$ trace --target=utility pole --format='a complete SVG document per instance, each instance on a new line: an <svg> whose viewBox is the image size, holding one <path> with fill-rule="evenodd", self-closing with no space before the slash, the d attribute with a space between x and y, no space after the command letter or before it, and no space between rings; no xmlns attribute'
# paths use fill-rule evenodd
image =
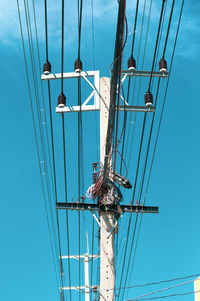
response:
<svg viewBox="0 0 200 301"><path fill-rule="evenodd" d="M118 205L113 201L107 203L107 199L103 200L102 204L97 201L95 203L81 202L74 203L66 202L56 202L56 209L90 211L100 227L100 276L99 299L101 301L114 301L115 297L115 269L114 246L115 226L117 225L117 221L115 221L115 213L119 211L120 206L120 213L158 213L158 207L153 206L133 205ZM105 77L100 78L99 71L83 71L79 72L71 72L62 74L64 79L72 78L76 79L81 77L93 90L91 94L84 100L82 99L81 105L60 107L56 107L56 113L74 113L82 111L82 113L89 111L100 111L100 160L102 168L104 168L106 139L108 125L110 102L110 79ZM89 259L92 260L98 258L98 255L89 255L89 251L83 255L76 255L62 256L62 259L70 258L71 259L82 259L85 266L85 285L80 287L76 286L66 287L61 287L60 290L67 290L72 289L80 291L81 289L85 290L85 301L89 301L89 296L92 288L96 292L98 285L90 286L88 277L89 273ZM153 74L149 71L123 70L121 73L122 77L121 84L129 77L140 76L150 77L151 76L164 78L168 76L168 72L153 72ZM155 112L155 108L152 106L135 106L129 105L120 95L120 99L124 103L119 106L119 111L140 112ZM57 74L42 75L41 79L46 81L49 80L61 80L61 73L55 73ZM108 171L107 175L112 179L110 174L112 162L111 157L107 162ZM94 79L94 84L89 80L92 78ZM99 218L93 213L99 213Z"/></svg>
<svg viewBox="0 0 200 301"><path fill-rule="evenodd" d="M195 297L195 301L200 301L200 277L198 277L198 278L194 280L194 287L195 295L194 293Z"/></svg>
<svg viewBox="0 0 200 301"><path fill-rule="evenodd" d="M115 287L114 250L114 242L115 232L113 228L114 224L114 212L110 211L99 211L100 219L100 272L100 288L99 301L105 301L114 300L114 290L111 290ZM100 93L101 97L100 106L100 161L103 167L105 157L105 153L106 137L108 124L110 101L110 79L105 77L100 79ZM109 237L105 232L103 229L108 232L112 231Z"/></svg>

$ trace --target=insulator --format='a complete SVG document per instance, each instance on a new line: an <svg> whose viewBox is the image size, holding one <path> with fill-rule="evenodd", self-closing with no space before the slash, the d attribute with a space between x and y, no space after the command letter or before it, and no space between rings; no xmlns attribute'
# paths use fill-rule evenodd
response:
<svg viewBox="0 0 200 301"><path fill-rule="evenodd" d="M97 168L97 164L99 163L95 162L91 165L93 165L93 169L96 169Z"/></svg>
<svg viewBox="0 0 200 301"><path fill-rule="evenodd" d="M145 102L146 106L152 106L153 104L153 96L150 91L147 91L145 95Z"/></svg>
<svg viewBox="0 0 200 301"><path fill-rule="evenodd" d="M159 66L160 72L167 72L167 62L162 58L159 62Z"/></svg>
<svg viewBox="0 0 200 301"><path fill-rule="evenodd" d="M97 287L93 287L93 291L95 294L98 290L98 288Z"/></svg>
<svg viewBox="0 0 200 301"><path fill-rule="evenodd" d="M44 65L43 66L43 71L44 75L49 75L51 72L51 63L50 65L49 61L46 61Z"/></svg>
<svg viewBox="0 0 200 301"><path fill-rule="evenodd" d="M131 55L128 61L128 69L131 70L135 70L136 68L136 62L132 55Z"/></svg>
<svg viewBox="0 0 200 301"><path fill-rule="evenodd" d="M58 97L58 107L60 108L64 108L66 104L66 98L64 94L60 94Z"/></svg>
<svg viewBox="0 0 200 301"><path fill-rule="evenodd" d="M74 64L74 71L77 72L81 72L82 70L82 61L79 59L77 59Z"/></svg>

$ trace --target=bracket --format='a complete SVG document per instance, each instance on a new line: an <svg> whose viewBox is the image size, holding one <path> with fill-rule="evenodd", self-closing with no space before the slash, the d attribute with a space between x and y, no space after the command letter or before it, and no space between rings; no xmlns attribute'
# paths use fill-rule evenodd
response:
<svg viewBox="0 0 200 301"><path fill-rule="evenodd" d="M63 77L63 79L76 78L83 78L86 82L92 89L92 92L82 104L80 109L80 106L66 106L65 108L61 108L57 107L56 110L57 113L69 112L73 112L86 111L92 111L99 110L99 101L100 97L99 92L99 85L100 81L99 80L100 72L98 71L83 71L79 73L77 72L73 72L63 73ZM41 79L44 80L53 80L60 79L62 78L62 74L60 73L55 73L57 74L41 75ZM94 104L90 105L88 104L93 97L94 100ZM90 80L87 78L91 78L93 77L94 79L94 84L92 84Z"/></svg>
<svg viewBox="0 0 200 301"><path fill-rule="evenodd" d="M106 236L107 240L109 238L113 231L116 227L118 224L118 220L120 219L116 220L116 221L114 225L110 230L110 231L105 230L105 228L103 227L98 219L94 213L92 211L92 214L97 223L102 230ZM120 217L121 219L123 216L123 214L121 214Z"/></svg>

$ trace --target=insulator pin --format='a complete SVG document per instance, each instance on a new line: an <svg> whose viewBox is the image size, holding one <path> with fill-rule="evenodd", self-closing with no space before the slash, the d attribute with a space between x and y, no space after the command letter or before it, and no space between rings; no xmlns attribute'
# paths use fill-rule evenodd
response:
<svg viewBox="0 0 200 301"><path fill-rule="evenodd" d="M58 97L58 107L60 108L64 108L66 104L66 98L64 94L60 94Z"/></svg>
<svg viewBox="0 0 200 301"><path fill-rule="evenodd" d="M82 61L79 59L77 59L74 64L74 71L78 73L80 73L82 70Z"/></svg>
<svg viewBox="0 0 200 301"><path fill-rule="evenodd" d="M49 61L46 61L44 65L43 66L43 71L44 75L49 75L51 72L51 63L50 65Z"/></svg>
<svg viewBox="0 0 200 301"><path fill-rule="evenodd" d="M128 69L131 70L135 70L136 68L136 62L132 55L131 55L128 61Z"/></svg>
<svg viewBox="0 0 200 301"><path fill-rule="evenodd" d="M167 62L162 58L159 62L159 66L160 72L167 72Z"/></svg>
<svg viewBox="0 0 200 301"><path fill-rule="evenodd" d="M152 106L153 104L153 96L150 91L147 91L145 95L145 102L146 106Z"/></svg>

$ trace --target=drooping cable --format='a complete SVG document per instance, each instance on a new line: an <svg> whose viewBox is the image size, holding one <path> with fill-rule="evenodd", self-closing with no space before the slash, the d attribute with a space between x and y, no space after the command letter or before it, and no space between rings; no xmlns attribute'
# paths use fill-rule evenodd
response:
<svg viewBox="0 0 200 301"><path fill-rule="evenodd" d="M126 0L120 0L119 4L118 15L117 29L115 43L114 61L113 66L111 81L110 103L109 112L108 125L107 129L106 142L105 152L104 169L103 179L105 180L107 177L109 166L109 162L112 144L113 133L115 121L116 100L117 86L119 77L121 70L122 51L123 41L124 30L125 20L125 16Z"/></svg>

